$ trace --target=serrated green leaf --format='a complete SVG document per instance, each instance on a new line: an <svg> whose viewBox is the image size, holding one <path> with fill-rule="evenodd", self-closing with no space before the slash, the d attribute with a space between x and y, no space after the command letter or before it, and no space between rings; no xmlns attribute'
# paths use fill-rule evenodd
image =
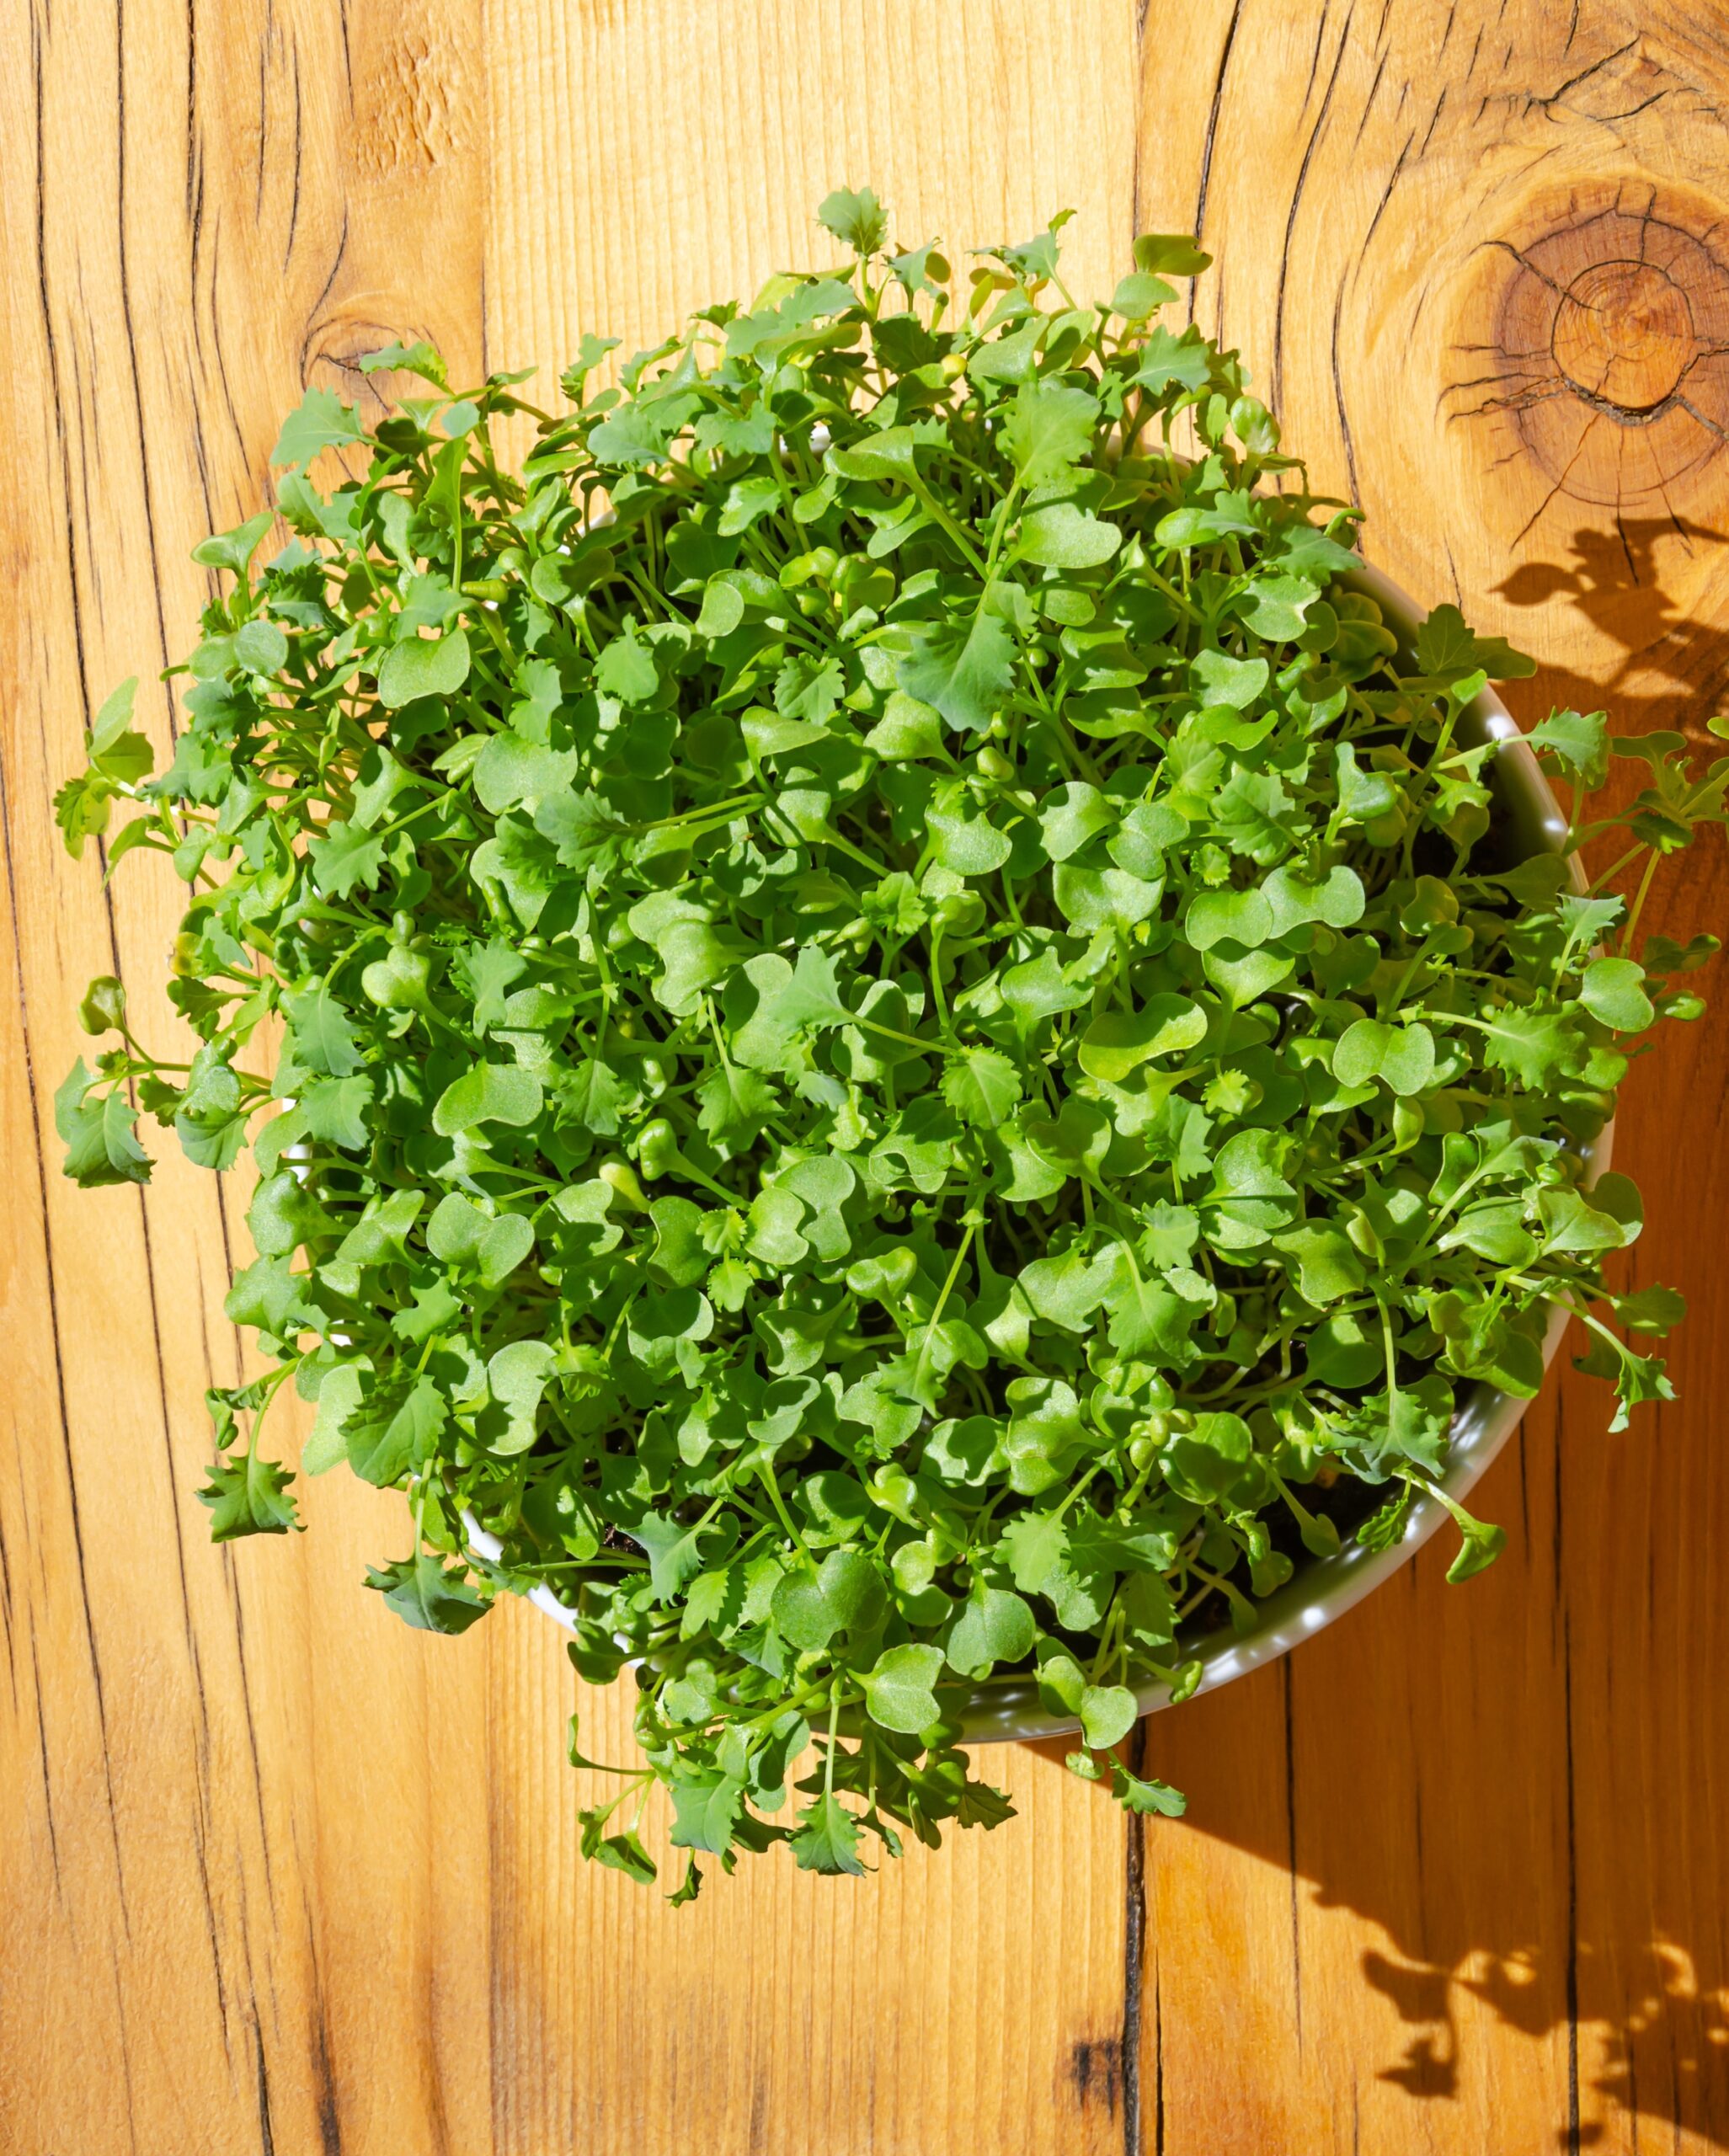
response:
<svg viewBox="0 0 1729 2156"><path fill-rule="evenodd" d="M344 446L364 439L355 408L344 404L334 392L317 385L308 387L299 406L285 421L269 462L278 467L303 464L327 446Z"/></svg>
<svg viewBox="0 0 1729 2156"><path fill-rule="evenodd" d="M936 709L951 728L959 732L983 732L1011 692L1015 644L1002 621L980 611L970 621L921 632L899 670L899 686L910 696Z"/></svg>

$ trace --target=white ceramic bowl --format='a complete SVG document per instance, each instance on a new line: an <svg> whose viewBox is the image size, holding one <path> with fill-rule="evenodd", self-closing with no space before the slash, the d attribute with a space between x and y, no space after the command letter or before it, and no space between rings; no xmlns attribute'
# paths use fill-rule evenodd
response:
<svg viewBox="0 0 1729 2156"><path fill-rule="evenodd" d="M1439 1500L1426 1496L1412 1499L1401 1538L1388 1549L1374 1552L1350 1541L1333 1557L1305 1559L1284 1587L1256 1604L1256 1623L1243 1633L1226 1627L1185 1646L1185 1659L1198 1660L1203 1668L1196 1692L1209 1690L1281 1656L1335 1621L1405 1565L1449 1517ZM1528 852L1560 850L1566 821L1513 718L1492 691L1486 690L1465 710L1459 734L1463 742L1488 739L1498 744L1489 773L1502 815ZM1478 1383L1465 1390L1453 1424L1448 1464L1439 1485L1454 1500L1463 1500L1516 1429L1529 1402ZM960 1710L965 1742L1038 1739L1077 1730L1075 1718L1045 1709L1029 1676L975 1688ZM1407 649L1424 616L1408 596L1382 574L1366 565L1342 581L1377 600L1388 627ZM544 1585L527 1598L568 1630L574 1630L574 1614ZM465 1513L470 1545L478 1555L494 1561L502 1554L500 1542ZM1612 1124L1587 1150L1588 1172L1593 1180L1610 1164ZM1170 1705L1169 1686L1155 1683L1136 1689L1143 1716ZM1556 1312L1545 1340L1545 1367L1553 1360L1566 1327L1566 1312ZM1571 865L1575 887L1583 892L1586 881L1576 857Z"/></svg>

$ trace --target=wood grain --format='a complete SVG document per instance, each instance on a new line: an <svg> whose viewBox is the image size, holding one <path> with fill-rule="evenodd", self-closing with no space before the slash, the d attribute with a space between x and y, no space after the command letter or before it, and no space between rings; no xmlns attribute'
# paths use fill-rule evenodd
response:
<svg viewBox="0 0 1729 2156"><path fill-rule="evenodd" d="M1677 1403L1612 1441L1595 1390L1569 1377L1544 1399L1483 1491L1513 1545L1491 1575L1450 1591L1430 1557L1290 1662L1146 1726L1146 1758L1191 1792L1191 1821L1133 1833L1044 1747L995 1754L1022 1817L851 1887L758 1864L686 1913L578 1865L568 1715L600 1752L625 1742L619 1701L577 1687L550 1626L514 1605L461 1643L410 1636L357 1582L401 1538L394 1502L334 1477L311 1486L303 1540L213 1551L197 1502L205 1384L232 1380L240 1351L220 1308L244 1195L168 1162L149 1193L77 1193L59 1180L50 1095L76 1053L75 1000L89 974L119 969L153 1022L173 892L61 855L49 808L91 707L125 673L150 677L189 640L206 586L188 550L264 499L276 421L307 380L361 390L355 358L392 334L430 334L458 365L560 365L587 328L646 344L687 310L828 251L811 211L829 186L871 181L908 237L981 246L1077 209L1068 259L1088 290L1113 280L1136 229L1193 230L1221 258L1188 305L1241 348L1321 482L1369 507L1368 552L1424 600L1452 596L1543 661L1519 707L1607 702L1625 725L1699 725L1724 691L1727 39L1710 11L1515 0L599 0L224 1L22 0L0 20L7 415L0 535L11 605L0 644L0 825L4 841L0 1587L8 1664L0 1754L12 1951L0 1988L0 2148L291 2156L833 2151L837 2155L1729 2148L1725 1557L1729 1486L1714 1454L1729 1310L1714 1262L1729 1032L1710 1018L1630 1086L1620 1155L1646 1188L1650 1229L1634 1259L1689 1294ZM1721 856L1690 865L1663 905L1672 931L1721 917ZM140 705L165 744L173 702L157 684Z"/></svg>

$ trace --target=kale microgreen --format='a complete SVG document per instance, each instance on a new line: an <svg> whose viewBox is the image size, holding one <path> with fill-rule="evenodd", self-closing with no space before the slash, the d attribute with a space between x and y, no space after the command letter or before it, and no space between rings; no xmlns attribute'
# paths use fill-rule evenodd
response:
<svg viewBox="0 0 1729 2156"><path fill-rule="evenodd" d="M259 568L268 513L198 549L226 584L185 665L174 760L157 779L125 687L103 708L57 811L74 854L121 800L142 805L107 849L165 852L190 889L168 993L198 1039L189 1068L146 1051L114 979L92 984L83 1021L120 1041L56 1097L68 1172L87 1185L147 1180L141 1110L218 1171L252 1148L255 1250L227 1299L272 1368L214 1394L213 1533L283 1533L297 1522L287 1473L259 1453L259 1423L288 1378L318 1411L302 1464L404 1491L410 1551L368 1578L409 1624L459 1633L501 1592L548 1586L577 1616L574 1661L595 1682L633 1670L644 1764L584 1817L585 1854L648 1880L641 1805L664 1782L687 1871L786 1840L800 1866L856 1873L865 1849L1008 1816L957 1743L967 1693L1017 1675L1083 1732L1072 1764L1139 1812L1179 1812L1181 1797L1111 1761L1146 1681L1193 1686L1195 1624L1226 1607L1244 1624L1305 1551L1337 1550L1340 1492L1377 1490L1344 1524L1385 1547L1443 1470L1460 1385L1535 1392L1550 1311L1573 1312L1625 1409L1669 1389L1645 1341L1680 1315L1668 1290L1618 1294L1603 1267L1640 1230L1633 1185L1581 1166L1645 1029L1701 1008L1682 979L1716 945L1635 938L1655 862L1722 815L1726 763L1696 777L1678 736L1611 742L1602 714L1556 713L1532 736L1608 868L1581 893L1559 857L1497 852L1488 747L1459 729L1486 677L1530 668L1444 606L1406 652L1350 576L1356 511L1314 497L1233 355L1153 319L1204 261L1185 240L1148 236L1110 306L1076 306L1059 282L1056 228L953 272L934 247L888 253L886 213L867 191L823 205L851 268L776 279L751 307L716 306L591 395L606 341L588 338L550 416L505 375L456 391L425 345L375 355L422 385L374 428L317 389L282 429L277 510L292 536ZM1648 766L1629 808L1584 817L1613 754ZM538 428L520 472L495 461L493 424L516 414ZM1453 1503L1471 1572L1500 1540ZM357 475L322 488L307 467L334 449Z"/></svg>

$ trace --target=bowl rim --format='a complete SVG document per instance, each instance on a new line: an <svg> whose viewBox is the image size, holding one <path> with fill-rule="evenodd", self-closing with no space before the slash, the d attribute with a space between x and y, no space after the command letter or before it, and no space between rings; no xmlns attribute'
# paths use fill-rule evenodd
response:
<svg viewBox="0 0 1729 2156"><path fill-rule="evenodd" d="M1274 1593L1256 1603L1256 1622L1243 1632L1222 1627L1194 1643L1184 1658L1201 1664L1201 1675L1186 1698L1215 1689L1282 1657L1337 1620L1410 1561L1449 1516L1439 1497L1413 1497L1401 1538L1385 1549L1373 1551L1351 1541L1331 1556L1307 1559ZM1561 851L1568 825L1521 730L1499 696L1486 686L1460 714L1460 739L1495 743L1492 779L1507 814L1541 851ZM1078 1716L1044 1707L1034 1678L1022 1674L987 1685L938 1688L967 1744L1040 1740L1079 1731ZM1465 1393L1451 1426L1448 1464L1438 1487L1461 1502L1499 1454L1533 1402L1479 1382ZM1365 562L1333 582L1376 600L1402 652L1408 653L1427 613L1385 574ZM470 1550L490 1563L500 1559L503 1545L465 1508L462 1516ZM1614 1119L1582 1150L1588 1176L1594 1182L1611 1164ZM577 1616L543 1584L527 1590L526 1598L573 1634ZM1156 1681L1134 1687L1138 1717L1172 1705L1169 1683ZM1545 1374L1559 1350L1569 1319L1559 1309L1552 1315L1542 1349ZM1575 855L1568 862L1572 885L1582 894L1588 886Z"/></svg>

